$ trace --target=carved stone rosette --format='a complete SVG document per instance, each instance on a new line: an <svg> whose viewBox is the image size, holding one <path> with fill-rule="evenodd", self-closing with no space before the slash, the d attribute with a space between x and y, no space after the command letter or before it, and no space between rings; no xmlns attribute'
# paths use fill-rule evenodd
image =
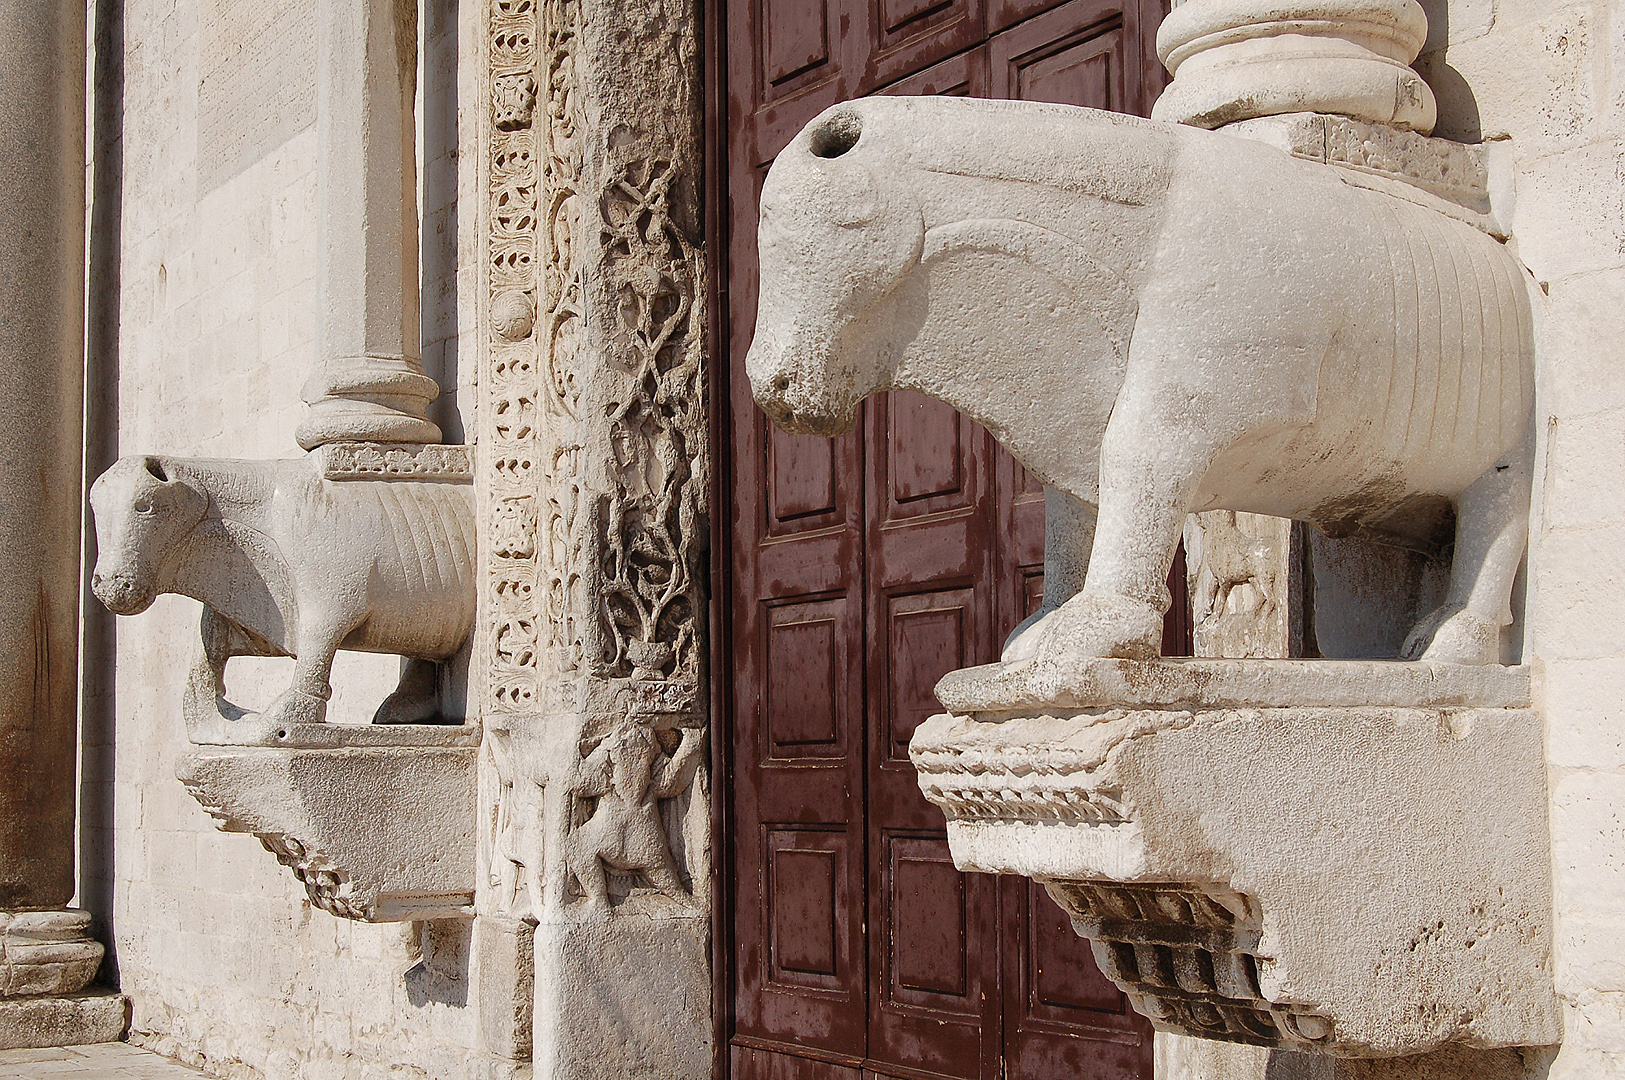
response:
<svg viewBox="0 0 1625 1080"><path fill-rule="evenodd" d="M483 916L535 925L535 1053L539 1068L573 1076L623 1075L657 1061L662 1076L709 1075L709 977L703 565L706 558L709 468L704 374L706 281L701 238L698 59L693 11L676 0L493 0L489 10L488 281L479 467L483 570L476 661L483 673L482 866L477 906ZM604 993L623 995L622 1008L605 1009Z"/></svg>

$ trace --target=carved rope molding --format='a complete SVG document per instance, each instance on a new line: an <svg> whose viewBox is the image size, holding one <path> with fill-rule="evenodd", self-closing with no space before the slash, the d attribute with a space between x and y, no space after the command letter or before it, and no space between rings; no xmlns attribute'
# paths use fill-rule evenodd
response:
<svg viewBox="0 0 1625 1080"><path fill-rule="evenodd" d="M673 0L494 0L490 11L489 320L481 423L487 561L479 653L485 672L487 809L482 820L495 908L511 913L534 912L546 893L559 903L596 891L582 881L580 852L616 816L666 815L668 832L678 831L677 817L654 804L634 811L619 794L599 792L607 747L659 746L648 769L685 793L702 768L691 768L697 738L677 730L704 729L704 583L709 455L703 362L705 270L700 244L698 66L692 11ZM666 893L677 891L664 867L605 867L607 874Z"/></svg>

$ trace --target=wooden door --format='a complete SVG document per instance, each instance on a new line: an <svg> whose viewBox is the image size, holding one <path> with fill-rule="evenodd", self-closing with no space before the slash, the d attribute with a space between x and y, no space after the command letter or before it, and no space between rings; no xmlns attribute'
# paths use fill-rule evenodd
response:
<svg viewBox="0 0 1625 1080"><path fill-rule="evenodd" d="M915 725L938 709L931 687L946 670L995 660L1004 637L1038 602L1042 594L1043 490L982 429L946 406L913 393L882 394L863 405L855 432L837 440L789 436L772 427L753 403L742 365L754 329L756 205L768 164L804 124L829 104L866 93L952 94L1059 101L1144 114L1163 81L1152 46L1162 0L726 0L727 214L732 569L723 678L731 678L730 763L723 834L727 837L725 1063L735 1080L934 1080L1150 1080L1151 1030L1095 967L1088 947L1046 895L1024 879L958 873L949 857L941 814L920 796L906 750Z"/></svg>

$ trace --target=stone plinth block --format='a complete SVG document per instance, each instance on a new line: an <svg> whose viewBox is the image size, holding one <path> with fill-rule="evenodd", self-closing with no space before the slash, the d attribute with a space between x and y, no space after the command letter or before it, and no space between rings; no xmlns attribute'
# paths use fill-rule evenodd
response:
<svg viewBox="0 0 1625 1080"><path fill-rule="evenodd" d="M1209 128L1255 117L1300 112L1331 113L1426 133L1433 129L1438 110L1433 92L1409 64L1415 60L1427 38L1428 19L1416 0L1189 0L1164 19L1157 34L1157 52L1175 79L1153 107L1154 117Z"/></svg>
<svg viewBox="0 0 1625 1080"><path fill-rule="evenodd" d="M437 747L359 747L293 750L256 748L210 750L181 757L176 774L205 809L219 819L222 831L252 833L303 883L313 904L337 916L375 922L471 917L475 871L475 746L448 745ZM452 727L448 740L461 739L460 729Z"/></svg>
<svg viewBox="0 0 1625 1080"><path fill-rule="evenodd" d="M922 792L947 815L949 844L960 869L1026 875L1044 884L1093 946L1100 966L1163 1031L1348 1057L1418 1054L1450 1043L1482 1048L1555 1043L1560 1033L1551 977L1550 878L1541 720L1530 708L1527 671L1393 661L1080 660L1071 665L1024 663L954 671L939 684L938 695L954 712L922 723L910 744Z"/></svg>
<svg viewBox="0 0 1625 1080"><path fill-rule="evenodd" d="M87 935L92 916L86 911L70 909L10 913L0 912L0 999L47 995L73 994L83 989L95 975L104 954L104 946Z"/></svg>
<svg viewBox="0 0 1625 1080"><path fill-rule="evenodd" d="M122 994L102 992L80 994L64 997L36 998L0 1001L0 1050L83 1045L118 1041L123 1036L129 1017L129 999Z"/></svg>

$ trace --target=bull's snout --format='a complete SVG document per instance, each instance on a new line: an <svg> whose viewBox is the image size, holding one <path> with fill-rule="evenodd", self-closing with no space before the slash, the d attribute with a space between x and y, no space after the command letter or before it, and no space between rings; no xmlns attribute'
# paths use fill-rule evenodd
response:
<svg viewBox="0 0 1625 1080"><path fill-rule="evenodd" d="M804 382L799 383L787 373L788 364L751 363L759 358L754 353L747 360L747 371L750 375L753 399L776 426L791 434L832 437L846 434L855 424L856 408L835 408L826 393L819 393Z"/></svg>
<svg viewBox="0 0 1625 1080"><path fill-rule="evenodd" d="M140 586L132 575L119 573L105 574L97 570L92 574L91 587L94 594L112 613L119 615L135 615L145 611L155 599L153 592Z"/></svg>

